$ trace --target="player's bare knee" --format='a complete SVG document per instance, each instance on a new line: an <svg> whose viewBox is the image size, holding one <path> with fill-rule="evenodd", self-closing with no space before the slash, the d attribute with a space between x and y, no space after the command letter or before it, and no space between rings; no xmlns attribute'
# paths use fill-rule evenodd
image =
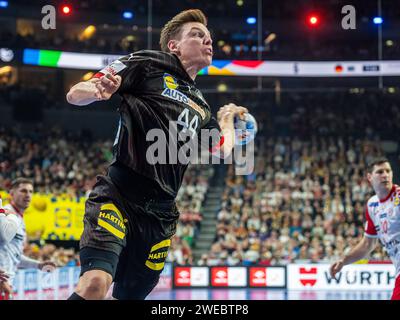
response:
<svg viewBox="0 0 400 320"><path fill-rule="evenodd" d="M86 299L104 299L111 284L110 276L104 273L86 273L82 276L84 277L82 284L79 288L77 293Z"/></svg>

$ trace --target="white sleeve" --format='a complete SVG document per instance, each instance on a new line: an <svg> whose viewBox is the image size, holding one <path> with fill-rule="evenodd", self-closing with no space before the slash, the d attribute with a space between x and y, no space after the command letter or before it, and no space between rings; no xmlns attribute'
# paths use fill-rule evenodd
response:
<svg viewBox="0 0 400 320"><path fill-rule="evenodd" d="M19 225L19 221L16 215L12 214L4 215L6 214L0 213L0 243L7 243L11 241L15 236L17 232Z"/></svg>
<svg viewBox="0 0 400 320"><path fill-rule="evenodd" d="M32 268L37 269L39 265L40 262L36 260L30 258L24 255L22 255L21 258L21 260L18 266L18 268L27 269Z"/></svg>

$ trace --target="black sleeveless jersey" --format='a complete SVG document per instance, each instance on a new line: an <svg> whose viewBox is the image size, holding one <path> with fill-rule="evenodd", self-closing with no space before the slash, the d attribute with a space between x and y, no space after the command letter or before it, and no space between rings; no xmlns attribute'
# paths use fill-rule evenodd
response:
<svg viewBox="0 0 400 320"><path fill-rule="evenodd" d="M219 141L220 128L216 119L211 114L210 108L200 91L196 88L195 83L189 76L176 55L158 51L142 50L120 58L95 75L97 78L107 73L118 74L123 78L118 93L123 99L119 108L120 116L120 122L113 149L114 156L112 164L117 164L125 166L156 183L169 197L175 197L181 185L183 177L188 165L187 161L180 161L180 152L183 156L185 149L181 147L191 139L197 141L199 145L210 147L222 144L223 140ZM211 140L202 140L200 130L208 129L218 133L218 137ZM181 141L176 137L183 134L187 138Z"/></svg>

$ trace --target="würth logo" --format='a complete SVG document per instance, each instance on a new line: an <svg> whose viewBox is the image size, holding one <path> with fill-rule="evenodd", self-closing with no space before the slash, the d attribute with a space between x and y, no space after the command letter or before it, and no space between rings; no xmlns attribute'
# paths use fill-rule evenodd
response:
<svg viewBox="0 0 400 320"><path fill-rule="evenodd" d="M300 276L300 281L303 286L308 286L312 287L316 284L317 280L317 268L315 267L308 268L302 267L301 266L299 270Z"/></svg>

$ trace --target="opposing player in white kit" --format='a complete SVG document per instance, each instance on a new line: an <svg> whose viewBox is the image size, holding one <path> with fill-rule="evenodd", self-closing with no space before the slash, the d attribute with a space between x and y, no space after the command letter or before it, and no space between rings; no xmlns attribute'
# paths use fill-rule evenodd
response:
<svg viewBox="0 0 400 320"><path fill-rule="evenodd" d="M390 257L395 267L396 273L396 281L391 300L400 300L400 187L393 184L393 173L389 161L385 158L375 158L368 166L367 178L374 190L375 195L368 200L366 208L366 220L364 237L351 251L340 260L331 265L330 270L331 277L334 277L345 265L353 263L367 256L376 246L379 239Z"/></svg>
<svg viewBox="0 0 400 320"><path fill-rule="evenodd" d="M23 255L23 250L26 238L25 224L23 218L24 211L28 208L32 198L33 188L32 182L28 179L22 178L18 178L12 182L10 193L11 199L10 203L3 208L0 202L0 268L3 272L0 278L0 300L9 298L12 294L12 284L17 268L35 268L49 271L53 270L56 266L53 262L49 261L41 262L30 258Z"/></svg>

